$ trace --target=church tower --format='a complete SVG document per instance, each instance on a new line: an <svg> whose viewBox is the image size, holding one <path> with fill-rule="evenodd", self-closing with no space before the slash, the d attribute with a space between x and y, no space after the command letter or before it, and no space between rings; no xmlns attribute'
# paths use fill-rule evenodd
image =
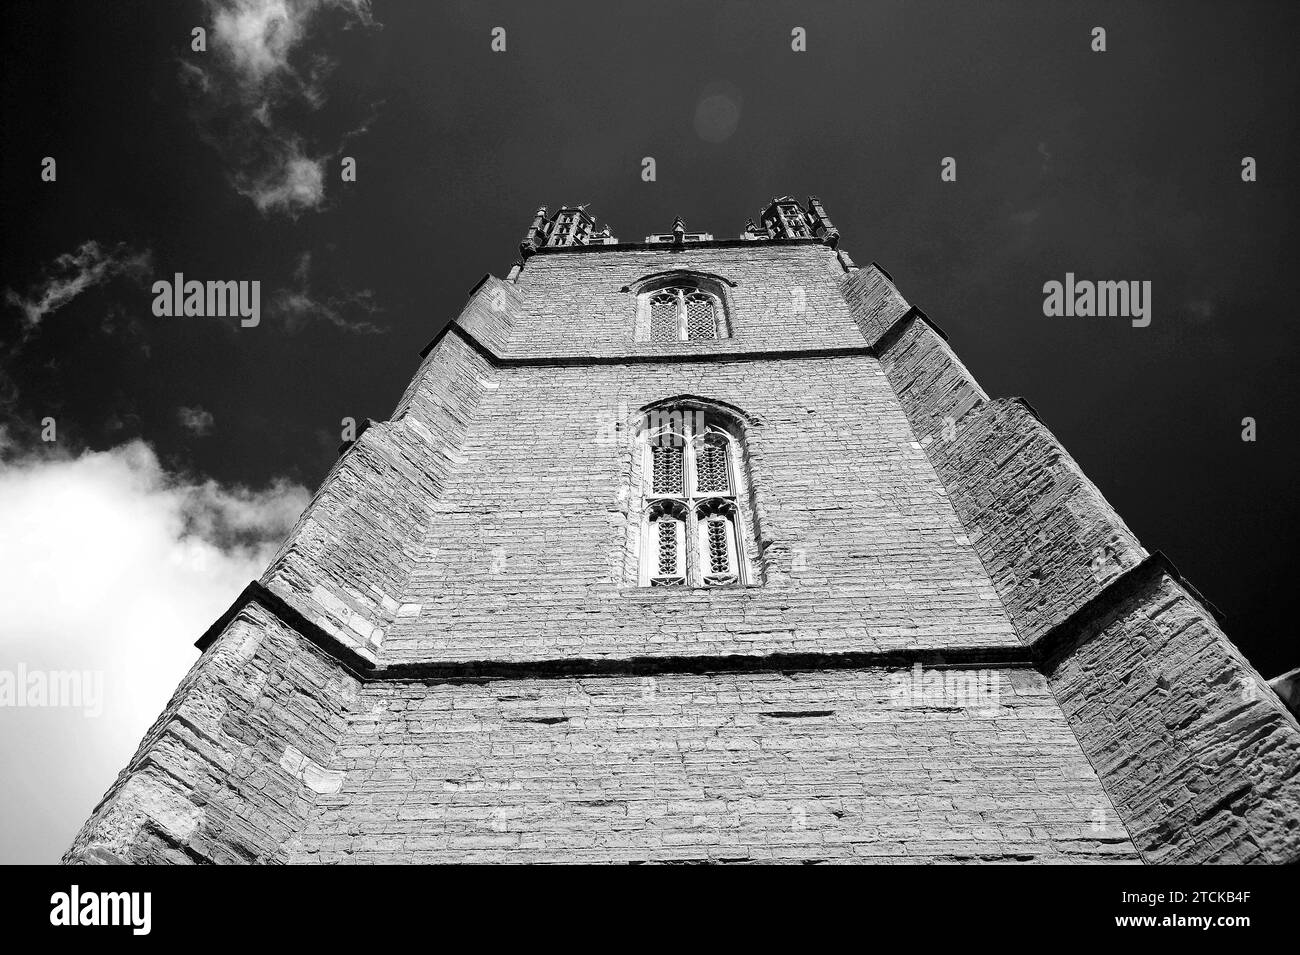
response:
<svg viewBox="0 0 1300 955"><path fill-rule="evenodd" d="M778 197L731 240L688 230L684 220L639 242L620 242L579 206L537 211L507 278L483 277L458 317L435 337L391 418L368 424L347 446L270 566L198 642L203 653L68 851L66 862L615 862L1010 861L1289 862L1300 855L1300 726L1225 635L1213 611L1160 553L1148 553L1024 400L986 396L928 317L905 300L880 266L855 266L820 201Z"/></svg>

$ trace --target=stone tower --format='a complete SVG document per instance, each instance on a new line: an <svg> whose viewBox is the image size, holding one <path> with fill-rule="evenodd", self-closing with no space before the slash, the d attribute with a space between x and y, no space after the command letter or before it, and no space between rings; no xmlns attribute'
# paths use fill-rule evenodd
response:
<svg viewBox="0 0 1300 955"><path fill-rule="evenodd" d="M68 851L67 862L710 861L1294 861L1300 853L1300 727L1220 629L1214 613L1161 555L1147 552L1023 399L989 399L924 313L904 300L881 267L856 267L820 202L781 197L732 240L674 227L639 242L620 242L579 207L537 212L508 277L481 279L460 315L433 340L391 419L366 426L340 457L271 565L198 642L203 654Z"/></svg>

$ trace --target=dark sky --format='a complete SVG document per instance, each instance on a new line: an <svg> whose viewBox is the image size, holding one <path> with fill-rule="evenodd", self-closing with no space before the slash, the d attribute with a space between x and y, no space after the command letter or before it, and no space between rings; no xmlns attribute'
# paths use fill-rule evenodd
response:
<svg viewBox="0 0 1300 955"><path fill-rule="evenodd" d="M1024 395L1151 550L1160 549L1228 616L1227 630L1267 677L1296 665L1290 590L1297 573L1295 264L1300 254L1296 231L1297 4L1289 3L509 3L374 2L371 26L336 6L319 10L291 54L292 69L316 95L277 99L275 124L313 157L327 157L323 200L295 213L258 209L232 178L259 161L236 102L196 83L192 65L219 79L218 52L191 53L189 33L223 3L53 2L10 3L1 53L3 287L16 293L0 312L0 406L13 436L26 441L43 415L57 417L61 444L101 450L140 436L176 471L260 487L281 476L316 487L335 455L341 416L386 418L416 366L418 350L452 317L483 272L504 275L537 204L585 203L625 241L667 229L679 213L691 228L732 238L773 194L820 195L858 263L881 262L905 295L946 329L957 352L991 395ZM219 320L154 318L148 284L178 270L194 278L261 279L264 320L255 330ZM1151 280L1155 313L1148 329L1117 319L1044 317L1042 285L1071 271L1083 278ZM51 263L91 242L122 256L149 252L149 275L110 271L25 333L19 306L52 277ZM740 105L735 133L716 143L696 130L699 101L721 93ZM181 425L178 407L202 408L213 417L206 434ZM357 157L358 182L339 182L339 156ZM1241 157L1258 159L1259 182L1241 182ZM940 182L941 157L957 158L958 182ZM57 158L57 182L39 182L40 159ZM790 51L792 27L807 28L808 52ZM1092 27L1107 28L1107 53L1090 51ZM507 29L507 52L490 52L492 27ZM1242 417L1258 419L1258 441L1241 441ZM642 156L657 159L657 182L640 180Z"/></svg>

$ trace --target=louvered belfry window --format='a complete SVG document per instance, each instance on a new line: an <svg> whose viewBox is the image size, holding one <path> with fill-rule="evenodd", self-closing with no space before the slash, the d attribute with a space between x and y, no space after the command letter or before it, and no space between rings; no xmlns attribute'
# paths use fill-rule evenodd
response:
<svg viewBox="0 0 1300 955"><path fill-rule="evenodd" d="M684 299L686 334L687 339L693 341L714 339L718 337L718 326L715 307L712 297L702 292L690 292Z"/></svg>
<svg viewBox="0 0 1300 955"><path fill-rule="evenodd" d="M721 302L716 295L698 287L683 285L674 285L659 289L649 294L649 340L657 342L686 341L706 341L727 337Z"/></svg>
<svg viewBox="0 0 1300 955"><path fill-rule="evenodd" d="M707 415L690 410L674 410L662 414L667 422L658 426L651 420L645 430L644 512L641 584L649 586L682 585L711 587L747 583L737 496L737 440L729 430L710 421Z"/></svg>
<svg viewBox="0 0 1300 955"><path fill-rule="evenodd" d="M651 339L655 341L675 341L679 339L679 307L677 289L664 289L652 295L650 299L650 317Z"/></svg>

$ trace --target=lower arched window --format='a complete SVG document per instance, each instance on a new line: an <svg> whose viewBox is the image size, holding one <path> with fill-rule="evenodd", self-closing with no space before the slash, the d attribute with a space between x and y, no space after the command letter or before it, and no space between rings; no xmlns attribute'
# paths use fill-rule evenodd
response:
<svg viewBox="0 0 1300 955"><path fill-rule="evenodd" d="M675 501L661 501L647 512L647 531L643 561L646 573L646 582L653 586L685 584L687 577L688 552L686 535L687 513L683 503Z"/></svg>
<svg viewBox="0 0 1300 955"><path fill-rule="evenodd" d="M739 579L739 566L736 527L736 512L734 503L727 501L709 500L696 507L697 549L700 560L700 575L704 585L713 586L737 583Z"/></svg>

